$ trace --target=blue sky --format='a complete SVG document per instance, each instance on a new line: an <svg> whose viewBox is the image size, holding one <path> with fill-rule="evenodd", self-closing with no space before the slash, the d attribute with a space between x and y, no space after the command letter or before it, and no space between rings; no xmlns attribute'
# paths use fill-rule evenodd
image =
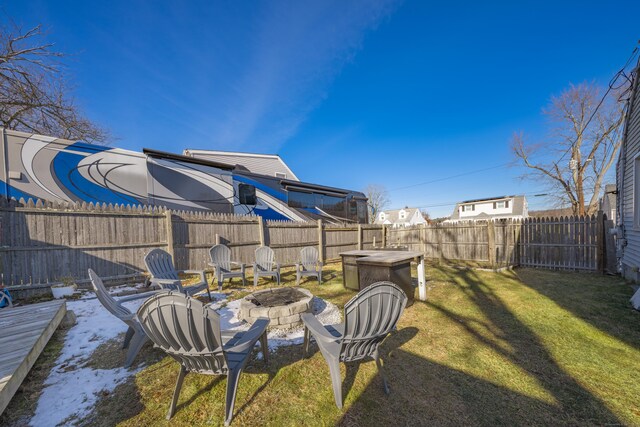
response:
<svg viewBox="0 0 640 427"><path fill-rule="evenodd" d="M541 111L553 94L557 94L571 82L596 81L604 84L625 62L639 37L640 2L542 2L316 1L221 2L213 1L46 1L0 2L3 13L25 28L41 22L59 50L73 54L67 63L68 72L75 80L77 101L92 119L109 129L117 137L114 146L136 150L148 147L180 153L185 147L279 153L303 181L359 190L374 182L389 188L393 207L424 206L434 216L449 215L456 200L517 193L536 193L545 188L538 183L518 180L521 169L505 167L405 189L398 188L503 164L512 160L508 145L513 132L523 131L533 139L545 136L545 126ZM544 208L544 199L530 197L531 208Z"/></svg>

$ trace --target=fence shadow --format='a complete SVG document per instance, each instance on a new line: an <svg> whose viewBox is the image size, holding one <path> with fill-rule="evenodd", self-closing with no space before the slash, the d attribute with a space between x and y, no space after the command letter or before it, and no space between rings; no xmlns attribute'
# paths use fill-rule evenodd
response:
<svg viewBox="0 0 640 427"><path fill-rule="evenodd" d="M77 280L87 280L87 269L91 268L104 277L135 275L144 271L142 259L147 250L153 249L154 245L115 245L100 242L104 237L102 232L114 225L106 221L99 227L93 227L87 218L70 214L58 215L44 211L17 211L14 206L3 206L0 218L3 246L0 250L0 268L3 284L7 286L29 284L54 282L64 277L72 277ZM112 252L111 256L105 256L105 252Z"/></svg>
<svg viewBox="0 0 640 427"><path fill-rule="evenodd" d="M406 425L546 425L557 423L606 424L618 425L622 422L602 402L559 366L536 333L518 319L493 291L471 270L450 272L448 280L462 292L479 311L484 321L460 315L446 305L435 302L418 302L413 309L435 310L461 326L479 342L478 347L469 348L471 354L485 347L522 369L551 396L550 402L529 396L405 350L393 342L400 338L391 336L385 344L385 354L392 349L392 356L384 358L393 392L386 398L377 379L372 381L339 421L343 425L383 424ZM376 407L374 419L369 418L368 408ZM447 349L433 349L435 353Z"/></svg>
<svg viewBox="0 0 640 427"><path fill-rule="evenodd" d="M638 314L633 310L628 302L633 293L633 289L621 278L589 273L552 272L547 270L533 269L517 269L513 273L517 279L525 285L548 298L584 321L615 338L635 348L640 350L640 333L631 336L627 328L621 328L620 325L626 325L638 322Z"/></svg>

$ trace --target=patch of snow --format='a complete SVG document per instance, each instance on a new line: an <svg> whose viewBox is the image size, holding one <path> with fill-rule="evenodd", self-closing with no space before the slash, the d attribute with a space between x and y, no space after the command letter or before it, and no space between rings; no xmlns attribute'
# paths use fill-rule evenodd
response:
<svg viewBox="0 0 640 427"><path fill-rule="evenodd" d="M86 293L80 300L67 300L67 309L73 311L77 317L77 324L70 328L66 335L64 345L54 367L46 380L33 417L30 421L31 426L57 426L71 417L82 418L88 414L98 398L97 394L103 390L110 391L137 371L121 368L104 370L85 367L92 353L103 343L126 331L127 326L103 307L93 293ZM124 303L125 307L134 312L144 300L140 299Z"/></svg>

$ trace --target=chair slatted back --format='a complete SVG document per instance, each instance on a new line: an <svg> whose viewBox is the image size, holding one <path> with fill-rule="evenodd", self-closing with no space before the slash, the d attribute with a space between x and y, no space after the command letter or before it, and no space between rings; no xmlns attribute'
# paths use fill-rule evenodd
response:
<svg viewBox="0 0 640 427"><path fill-rule="evenodd" d="M88 273L95 293L98 299L105 308L112 314L121 319L125 316L131 315L131 312L116 301L107 291L102 280L92 269L88 269Z"/></svg>
<svg viewBox="0 0 640 427"><path fill-rule="evenodd" d="M390 282L377 282L367 287L361 291L344 306L344 333L341 345L340 360L347 362L361 359L375 354L379 345L390 332L395 328L407 302L407 296L401 288Z"/></svg>
<svg viewBox="0 0 640 427"><path fill-rule="evenodd" d="M222 244L214 245L210 250L210 255L211 261L217 265L221 270L222 272L227 273L231 271L231 251L227 246Z"/></svg>
<svg viewBox="0 0 640 427"><path fill-rule="evenodd" d="M255 250L255 256L256 264L259 270L264 271L272 271L274 267L275 262L275 258L274 251L270 247L266 246L261 246Z"/></svg>
<svg viewBox="0 0 640 427"><path fill-rule="evenodd" d="M182 287L178 273L175 269L171 255L167 252L161 249L154 249L145 255L144 261L147 269L154 278L172 280L176 280L175 285L163 285L163 288L170 289L181 290Z"/></svg>
<svg viewBox="0 0 640 427"><path fill-rule="evenodd" d="M300 253L300 261L302 266L305 271L316 271L318 263L318 252L317 248L313 247L304 247Z"/></svg>
<svg viewBox="0 0 640 427"><path fill-rule="evenodd" d="M198 300L177 292L169 292L155 295L144 302L138 310L138 317L145 332L154 343L184 366L190 371L212 374L225 374L228 368L222 345L219 314Z"/></svg>

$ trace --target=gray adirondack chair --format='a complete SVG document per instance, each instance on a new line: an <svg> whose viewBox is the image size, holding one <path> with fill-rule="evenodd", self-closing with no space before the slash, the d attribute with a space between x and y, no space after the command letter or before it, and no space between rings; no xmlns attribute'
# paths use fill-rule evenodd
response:
<svg viewBox="0 0 640 427"><path fill-rule="evenodd" d="M152 249L144 258L145 265L152 276L151 283L156 285L163 289L176 290L191 296L206 289L210 302L211 296L208 284L203 270L183 270L179 271L175 269L171 255L167 252L161 249ZM196 284L183 287L178 273L195 274L200 275L200 281Z"/></svg>
<svg viewBox="0 0 640 427"><path fill-rule="evenodd" d="M112 314L124 322L128 327L124 340L122 348L128 349L125 363L125 367L129 368L142 347L148 338L134 313L122 306L122 302L133 298L124 298L116 301L107 291L101 279L92 269L88 269L88 273L95 293L98 299L105 308ZM136 295L137 299L141 297Z"/></svg>
<svg viewBox="0 0 640 427"><path fill-rule="evenodd" d="M320 286L322 282L322 268L323 264L319 260L317 247L304 247L300 253L300 262L296 264L296 286L298 286L302 277L305 276L309 276L316 277Z"/></svg>
<svg viewBox="0 0 640 427"><path fill-rule="evenodd" d="M386 376L383 370L378 350L379 345L390 332L395 329L397 323L407 303L407 296L401 288L390 282L377 282L363 289L344 306L344 324L324 326L310 313L306 313L301 316L305 326L303 352L308 355L309 343L312 335L315 339L321 352L329 366L335 401L338 408L342 409L342 383L340 373L340 362L349 362L361 360L369 357L375 360L383 381L385 394L390 394Z"/></svg>
<svg viewBox="0 0 640 427"><path fill-rule="evenodd" d="M280 265L273 259L275 258L273 250L267 246L261 246L255 250L255 261L253 265L254 285L256 287L260 276L261 277L274 277L277 281L277 285L280 285Z"/></svg>
<svg viewBox="0 0 640 427"><path fill-rule="evenodd" d="M260 318L246 332L220 331L220 316L210 306L178 292L172 291L154 296L145 301L137 311L142 327L154 343L177 361L181 366L172 400L166 418L170 419L174 414L185 375L189 372L211 375L227 375L227 382L225 413L225 426L231 422L239 377L246 364L257 341L261 341L264 360L268 362L268 353L266 331L270 319Z"/></svg>
<svg viewBox="0 0 640 427"><path fill-rule="evenodd" d="M246 286L245 271L245 264L233 261L231 261L231 250L225 245L219 244L212 247L209 252L211 261L209 265L215 267L215 275L213 280L212 278L212 287L214 279L218 281L218 289L222 290L223 281L228 278L231 282L232 278L238 277L242 278L243 286ZM240 266L240 270L232 271L232 265Z"/></svg>

